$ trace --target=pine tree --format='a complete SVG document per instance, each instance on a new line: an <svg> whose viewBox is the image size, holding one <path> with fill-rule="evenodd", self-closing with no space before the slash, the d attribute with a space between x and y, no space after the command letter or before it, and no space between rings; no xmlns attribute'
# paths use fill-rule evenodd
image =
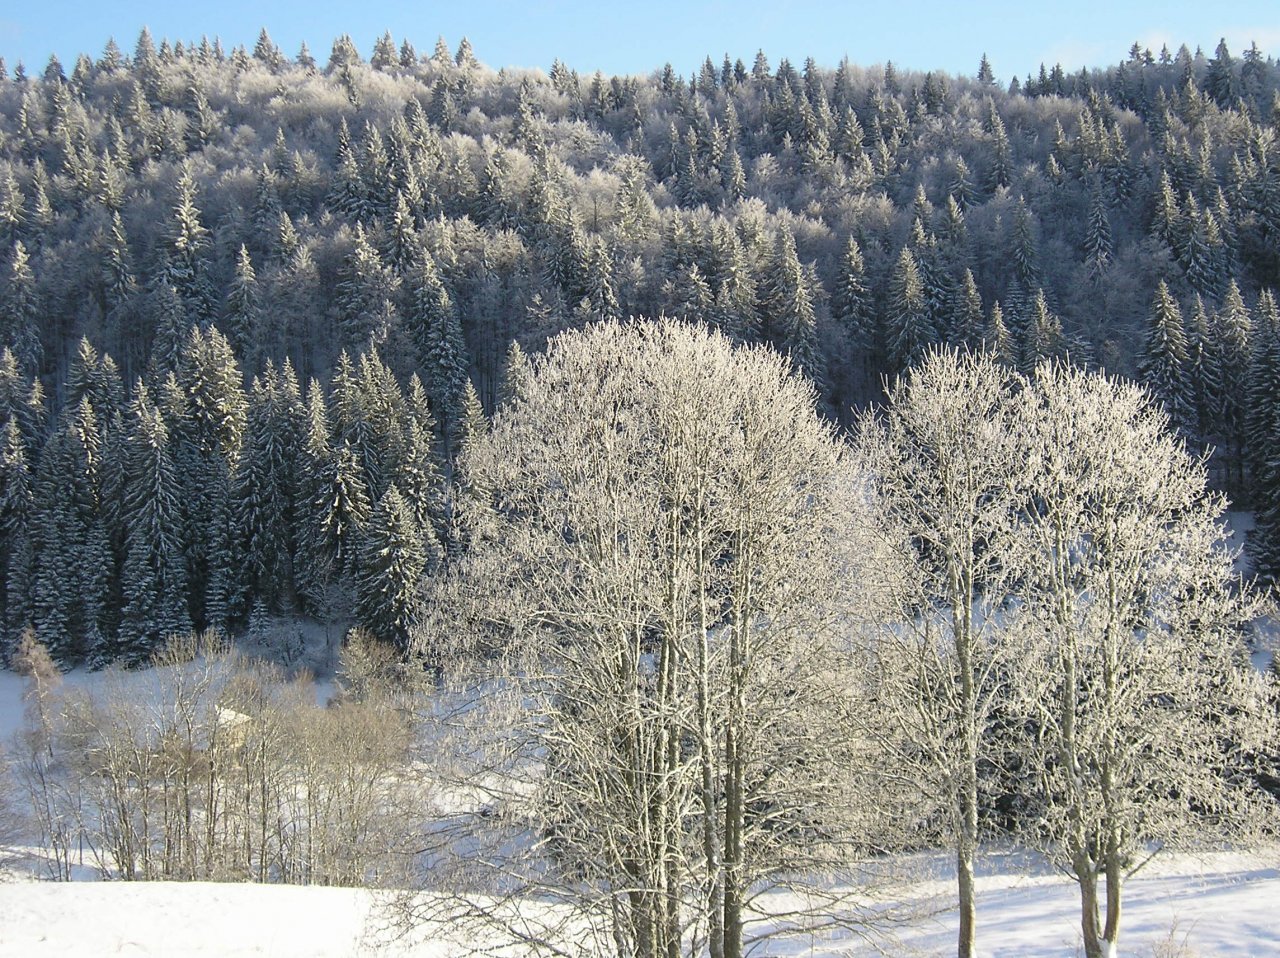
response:
<svg viewBox="0 0 1280 958"><path fill-rule="evenodd" d="M432 559L410 510L399 490L392 484L371 512L361 548L358 587L358 613L363 623L381 638L405 645L418 619L420 607L420 582Z"/></svg>

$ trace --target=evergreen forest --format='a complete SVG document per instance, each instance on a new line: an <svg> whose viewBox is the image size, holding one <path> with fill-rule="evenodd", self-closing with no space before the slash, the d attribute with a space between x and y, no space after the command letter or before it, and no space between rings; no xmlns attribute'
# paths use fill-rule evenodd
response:
<svg viewBox="0 0 1280 958"><path fill-rule="evenodd" d="M1249 550L1261 577L1280 574L1280 63L1260 50L1133 50L1114 67L1073 72L1055 64L1004 83L983 56L970 77L853 65L709 57L692 77L665 66L646 76L582 75L557 60L548 71L487 68L466 41L422 51L387 34L368 52L341 36L326 57L280 51L264 29L253 49L151 37L38 69L0 63L0 608L6 645L30 627L61 666L145 663L170 635L211 627L236 633L273 614L353 621L404 646L419 623L421 586L466 549L453 504L472 491L454 466L510 391L510 374L557 333L627 316L667 316L708 326L736 342L771 344L816 385L823 415L845 429L937 345L986 352L1025 375L1052 359L1135 379L1150 389L1193 450L1210 449L1210 481L1258 519Z"/></svg>

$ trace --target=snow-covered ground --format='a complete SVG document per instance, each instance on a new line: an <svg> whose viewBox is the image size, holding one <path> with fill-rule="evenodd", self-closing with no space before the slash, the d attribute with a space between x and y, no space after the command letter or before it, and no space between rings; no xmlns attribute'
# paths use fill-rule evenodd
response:
<svg viewBox="0 0 1280 958"><path fill-rule="evenodd" d="M59 883L38 880L38 862L2 869L9 848L0 847L0 958L130 955L179 956L317 956L381 955L432 958L465 954L454 927L421 924L407 938L390 931L391 915L378 894L369 890L246 884L108 882L88 880ZM1120 955L1141 958L1234 958L1280 956L1280 847L1249 853L1220 853L1200 859L1176 856L1159 857L1127 885ZM1077 890L1073 884L1027 853L992 850L982 859L979 882L979 954L993 958L1052 958L1079 955ZM954 887L944 855L926 855L900 861L915 878L869 902L872 907L906 905L917 916L869 938L849 933L821 938L763 942L753 954L760 956L929 956L955 953ZM24 681L0 669L0 741L6 740L22 723ZM95 682L93 673L73 672L64 679L71 686ZM96 869L76 869L76 878L93 879ZM517 955L521 952L489 950L485 953ZM473 939L478 948L498 943Z"/></svg>
<svg viewBox="0 0 1280 958"><path fill-rule="evenodd" d="M442 958L461 953L445 928L420 927L407 939L388 932L388 913L372 892L357 889L205 883L43 882L11 877L0 885L0 957L15 958L114 956L118 955L215 956L219 958L376 955ZM1150 958L1269 958L1280 954L1280 852L1268 854L1221 854L1202 861L1172 857L1156 864L1129 885L1120 955ZM1058 958L1077 954L1078 899L1073 885L1056 875L1026 873L1029 861L1022 855L993 859L979 885L979 954L993 958ZM895 938L872 944L851 935L826 939L764 943L758 955L856 956L881 954L908 957L954 954L955 914L947 911L894 928ZM907 887L905 897L926 904L952 893L946 881L930 880Z"/></svg>

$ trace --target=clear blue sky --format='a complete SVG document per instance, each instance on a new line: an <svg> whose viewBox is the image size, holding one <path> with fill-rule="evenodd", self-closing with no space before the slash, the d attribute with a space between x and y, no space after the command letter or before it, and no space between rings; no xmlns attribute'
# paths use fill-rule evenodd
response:
<svg viewBox="0 0 1280 958"><path fill-rule="evenodd" d="M130 53L141 27L148 24L157 40L220 36L227 49L240 42L251 48L262 26L291 58L304 40L322 63L335 36L348 32L367 57L375 38L389 28L398 42L407 37L421 53L430 51L441 34L453 49L467 35L481 60L492 66L549 66L555 56L581 72L646 73L669 61L685 75L698 67L707 53L718 66L725 51L750 65L758 47L764 49L774 67L784 55L799 67L810 54L823 66L834 66L843 55L864 66L891 60L903 67L971 74L986 51L1001 82L1058 61L1069 70L1118 62L1136 39L1158 52L1160 44L1200 46L1210 55L1222 35L1237 57L1253 38L1265 54L1280 57L1280 4L1269 2L1139 2L1079 0L1051 4L1032 0L1000 5L882 0L872 3L831 0L712 2L657 0L617 3L564 0L418 2L291 0L284 2L136 0L7 0L0 9L0 54L11 68L21 59L33 73L55 52L69 69L79 51L97 56L109 36Z"/></svg>

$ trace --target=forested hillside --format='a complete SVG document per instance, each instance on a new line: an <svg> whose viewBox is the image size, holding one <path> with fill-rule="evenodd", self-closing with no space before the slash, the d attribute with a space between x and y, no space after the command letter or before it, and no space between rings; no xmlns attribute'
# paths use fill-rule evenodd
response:
<svg viewBox="0 0 1280 958"><path fill-rule="evenodd" d="M424 55L386 35L366 57L344 36L325 60L282 53L264 31L252 51L141 36L128 56L114 42L66 67L52 59L40 74L0 64L0 424L0 559L6 636L33 628L61 663L145 660L164 636L193 627L241 628L266 612L356 617L384 637L404 641L415 621L417 584L457 552L452 464L502 399L512 351L537 352L550 334L606 318L663 313L705 323L739 341L772 343L818 384L827 415L844 424L936 343L986 349L1023 372L1054 356L1145 380L1193 443L1215 446L1214 478L1235 500L1258 509L1257 568L1269 575L1280 569L1280 320L1271 288L1280 283L1280 65L1254 47L1240 55L1134 50L1115 68L1071 73L1058 66L998 85L984 56L971 78L855 66L707 60L698 75L582 76L557 61L548 72L488 69L465 42Z"/></svg>

